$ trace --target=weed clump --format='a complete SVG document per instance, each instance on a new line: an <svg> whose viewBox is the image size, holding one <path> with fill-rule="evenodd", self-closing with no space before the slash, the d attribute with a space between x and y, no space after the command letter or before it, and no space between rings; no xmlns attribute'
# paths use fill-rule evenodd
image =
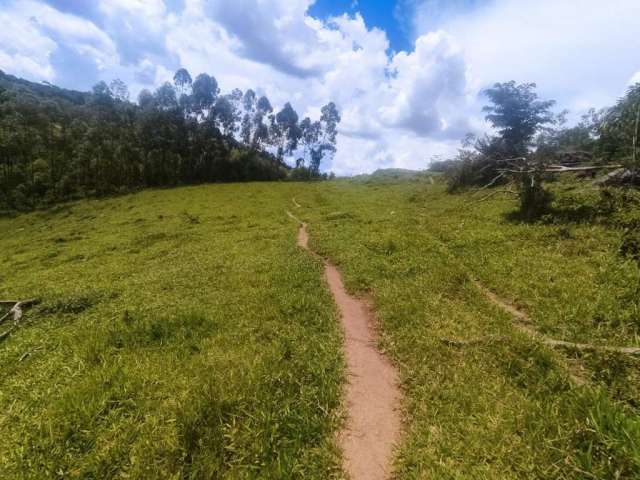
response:
<svg viewBox="0 0 640 480"><path fill-rule="evenodd" d="M182 214L183 219L188 223L194 225L200 224L201 222L200 218L198 216L188 213L190 212L184 211Z"/></svg>
<svg viewBox="0 0 640 480"><path fill-rule="evenodd" d="M118 294L114 292L96 291L85 291L69 294L65 294L44 300L37 308L40 313L49 315L54 314L79 314L95 306L103 301L117 298Z"/></svg>
<svg viewBox="0 0 640 480"><path fill-rule="evenodd" d="M352 213L339 211L337 212L333 212L326 215L325 216L326 220L331 221L333 221L345 219L353 219L354 217Z"/></svg>

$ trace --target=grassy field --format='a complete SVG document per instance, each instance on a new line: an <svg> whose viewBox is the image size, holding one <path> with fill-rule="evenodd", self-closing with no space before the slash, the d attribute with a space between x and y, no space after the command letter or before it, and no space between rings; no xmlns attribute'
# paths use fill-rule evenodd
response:
<svg viewBox="0 0 640 480"><path fill-rule="evenodd" d="M24 326L0 344L0 478L326 478L342 476L334 435L340 423L340 391L344 382L341 337L332 300L322 280L320 264L295 247L296 226L283 212L300 203L294 214L308 222L312 247L341 267L348 289L371 298L380 322L381 346L400 367L405 391L405 436L395 462L396 478L478 479L541 478L638 478L640 474L640 361L625 355L551 350L519 331L510 316L485 298L473 279L529 313L537 329L552 338L597 344L633 346L640 344L640 271L636 263L618 255L622 232L601 223L573 220L567 215L528 225L509 219L514 202L497 198L477 203L468 195L447 195L441 183L423 179L362 180L315 183L217 185L148 192L108 200L83 202L0 221L0 297L39 298L41 303L26 313Z"/></svg>
<svg viewBox="0 0 640 480"><path fill-rule="evenodd" d="M109 200L84 202L0 221L0 298L38 297L42 302L25 314L25 325L0 345L0 478L327 478L340 473L334 440L342 380L341 337L330 295L323 287L320 265L294 246L297 226L283 214L291 196L287 185L249 184L151 191Z"/></svg>

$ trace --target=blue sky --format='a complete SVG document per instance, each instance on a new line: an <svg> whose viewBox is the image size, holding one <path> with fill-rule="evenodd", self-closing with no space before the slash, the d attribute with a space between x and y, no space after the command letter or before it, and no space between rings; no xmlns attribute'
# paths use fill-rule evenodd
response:
<svg viewBox="0 0 640 480"><path fill-rule="evenodd" d="M204 71L216 77L223 91L252 88L268 96L277 108L289 100L301 115L318 116L321 105L333 100L343 112L334 164L324 166L341 174L359 173L381 167L422 168L436 155L453 155L466 132L482 133L488 129L482 115L483 89L497 81L537 82L540 96L557 100L559 109L569 108L574 119L591 107L600 108L612 104L632 82L640 81L640 0L403 0L391 1L359 0L0 0L0 70L36 81L45 81L71 88L88 89L98 81L119 78L128 83L133 99L142 88L154 88L171 79L176 69L185 66L194 76Z"/></svg>
<svg viewBox="0 0 640 480"><path fill-rule="evenodd" d="M337 0L318 0L309 8L309 14L315 17L325 19L347 13L353 14L359 12L368 26L384 30L390 43L390 48L395 51L411 50L416 37L415 24L416 14L419 10L423 22L421 27L436 30L448 20L462 14L466 14L475 11L481 7L489 4L491 0Z"/></svg>
<svg viewBox="0 0 640 480"><path fill-rule="evenodd" d="M412 35L411 26L404 15L404 11L411 8L406 1L356 0L318 0L309 8L309 14L315 17L325 19L346 13L353 14L360 12L366 24L370 27L378 28L385 31L392 49L396 51L411 49L412 44L411 39Z"/></svg>

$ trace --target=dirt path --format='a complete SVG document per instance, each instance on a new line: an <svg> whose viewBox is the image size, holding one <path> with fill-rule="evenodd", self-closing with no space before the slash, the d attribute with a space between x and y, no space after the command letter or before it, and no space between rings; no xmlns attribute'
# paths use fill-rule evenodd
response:
<svg viewBox="0 0 640 480"><path fill-rule="evenodd" d="M341 320L345 335L344 349L348 372L348 383L346 393L347 421L345 428L339 433L338 440L343 452L346 471L352 480L384 480L390 476L393 448L399 437L401 426L399 406L401 396L397 372L388 360L377 350L375 328L373 318L365 302L348 294L345 290L341 275L334 265L324 260L325 276L341 315ZM309 248L306 225L289 212L286 213L299 222L298 245L314 254Z"/></svg>

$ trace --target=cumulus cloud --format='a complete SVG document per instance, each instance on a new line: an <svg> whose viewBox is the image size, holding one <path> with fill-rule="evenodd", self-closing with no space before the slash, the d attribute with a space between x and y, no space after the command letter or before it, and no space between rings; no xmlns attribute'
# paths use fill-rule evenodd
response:
<svg viewBox="0 0 640 480"><path fill-rule="evenodd" d="M93 69L104 71L120 62L112 39L89 21L73 15L61 12L43 3L28 0L9 4L0 14L0 67L12 73L48 80L57 80L60 76L54 65L61 60L56 55L63 51L82 59L86 59Z"/></svg>
<svg viewBox="0 0 640 480"><path fill-rule="evenodd" d="M332 100L342 108L338 154L332 165L323 166L342 174L368 171L383 166L401 165L424 168L431 153L451 152L468 127L466 120L459 110L466 102L466 82L464 62L452 39L442 32L427 35L418 41L414 52L388 56L389 43L384 31L367 27L361 15L342 15L323 22L307 15L308 2L271 2L269 10L262 6L266 3L256 0L241 0L237 11L223 14L216 3L206 5L196 0L191 0L187 10L170 29L167 39L167 47L178 56L181 63L194 72L209 70L215 74L222 88L256 88L269 96L276 106L289 100L301 114L318 118L320 106ZM259 25L266 25L270 33L255 33ZM425 153L425 143L428 139L429 153ZM246 11L256 14L247 19Z"/></svg>
<svg viewBox="0 0 640 480"><path fill-rule="evenodd" d="M581 110L593 106L599 107L609 105L623 90L627 81L640 67L637 53L640 46L640 38L637 33L640 22L640 3L636 0L611 0L604 2L600 0L538 0L534 2L523 2L519 0L474 1L474 9L454 10L440 27L453 36L465 52L465 60L471 70L475 89L479 89L497 81L536 82L543 97L556 99L564 107L574 110ZM428 16L434 0L421 1L414 16L416 36L432 29Z"/></svg>
<svg viewBox="0 0 640 480"><path fill-rule="evenodd" d="M0 68L17 75L46 80L50 81L54 79L55 73L50 61L50 55L57 48L57 44L40 30L37 24L27 17L15 15L9 10L2 10L0 14L0 46Z"/></svg>
<svg viewBox="0 0 640 480"><path fill-rule="evenodd" d="M317 39L313 26L307 23L305 13L312 2L308 0L275 0L268 2L257 0L237 0L230 2L223 0L213 0L206 3L206 11L231 35L236 39L235 50L241 56L262 63L266 63L287 74L305 78L317 74L316 58L313 54L313 47Z"/></svg>
<svg viewBox="0 0 640 480"><path fill-rule="evenodd" d="M394 56L390 64L391 78L388 85L390 96L388 102L380 108L381 117L388 125L407 129L419 135L435 138L461 138L469 128L466 117L458 114L464 106L466 87L466 68L462 53L449 36L443 32L434 32L418 38L413 53L401 52Z"/></svg>

